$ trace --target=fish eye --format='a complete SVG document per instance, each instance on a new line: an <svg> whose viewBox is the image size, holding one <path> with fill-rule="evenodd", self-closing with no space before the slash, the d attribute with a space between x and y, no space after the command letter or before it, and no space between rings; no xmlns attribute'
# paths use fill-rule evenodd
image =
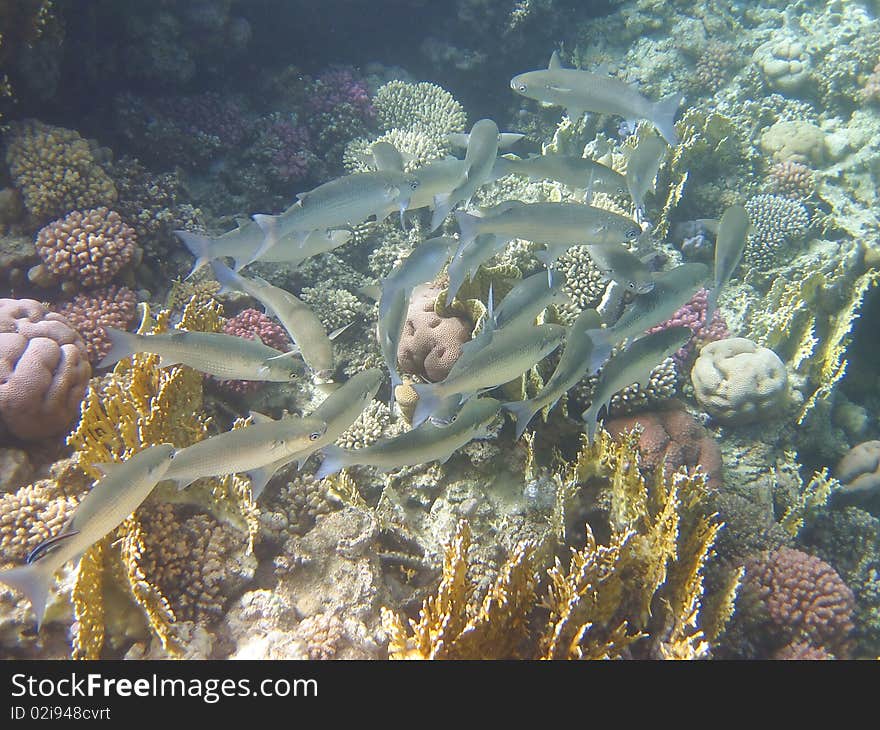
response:
<svg viewBox="0 0 880 730"><path fill-rule="evenodd" d="M528 89L527 88L526 84L522 83L521 83L517 86L517 90L520 92L524 92Z"/></svg>
<svg viewBox="0 0 880 730"><path fill-rule="evenodd" d="M627 286L631 291L635 291L637 287L636 286L635 282L631 281L629 281Z"/></svg>
<svg viewBox="0 0 880 730"><path fill-rule="evenodd" d="M289 376L288 377L290 381L291 381L295 380L297 376L295 372L290 372Z"/></svg>
<svg viewBox="0 0 880 730"><path fill-rule="evenodd" d="M420 181L416 179L413 179L410 183L410 189L414 191L415 190L420 186Z"/></svg>
<svg viewBox="0 0 880 730"><path fill-rule="evenodd" d="M309 440L311 441L315 441L319 439L321 437L322 433L318 431L314 431L309 434Z"/></svg>
<svg viewBox="0 0 880 730"><path fill-rule="evenodd" d="M626 235L629 240L634 240L641 235L641 230L636 228L632 228L627 231Z"/></svg>

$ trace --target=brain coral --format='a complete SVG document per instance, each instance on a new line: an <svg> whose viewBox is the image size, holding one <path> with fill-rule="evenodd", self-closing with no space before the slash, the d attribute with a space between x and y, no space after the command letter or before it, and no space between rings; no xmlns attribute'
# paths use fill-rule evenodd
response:
<svg viewBox="0 0 880 730"><path fill-rule="evenodd" d="M0 299L0 435L7 433L24 440L38 440L64 433L78 413L91 373L84 341L59 314L50 312L36 300Z"/></svg>
<svg viewBox="0 0 880 730"><path fill-rule="evenodd" d="M72 210L108 204L116 200L117 192L112 180L95 160L88 143L75 131L43 124L33 119L14 125L8 137L6 159L15 186L21 191L27 210L36 221L42 222Z"/></svg>
<svg viewBox="0 0 880 730"><path fill-rule="evenodd" d="M440 289L432 285L423 285L414 289L398 350L398 363L402 372L425 377L432 382L438 382L446 377L460 355L462 345L470 339L473 326L471 322L459 316L442 317L435 312L434 307Z"/></svg>
<svg viewBox="0 0 880 730"><path fill-rule="evenodd" d="M79 294L72 300L61 305L56 309L81 336L85 342L90 363L94 365L106 355L110 348L110 342L104 328L108 326L125 331L135 319L137 304L136 296L130 288L112 286L85 294Z"/></svg>
<svg viewBox="0 0 880 730"><path fill-rule="evenodd" d="M787 371L779 357L772 351L744 338L729 338L710 343L704 346L691 371L691 377L697 401L704 410L720 422L729 425L738 425L779 416L787 396Z"/></svg>
<svg viewBox="0 0 880 730"><path fill-rule="evenodd" d="M853 626L854 595L832 566L820 559L795 549L783 548L764 554L747 562L743 590L746 605L760 605L759 612L766 613L767 623L764 627L768 634L770 642L782 646L798 639L816 648L828 650L838 658L844 658L848 652L848 638Z"/></svg>
<svg viewBox="0 0 880 730"><path fill-rule="evenodd" d="M466 121L466 117L463 107L447 91L436 85L425 82L416 84L395 80L387 83L378 89L374 101L377 118L380 125L385 131L395 128L422 131L432 137L444 139L447 133L464 131Z"/></svg>
<svg viewBox="0 0 880 730"><path fill-rule="evenodd" d="M124 223L118 213L102 207L83 211L73 211L63 218L47 225L38 232L36 243L37 252L52 275L64 281L74 281L88 288L109 283L115 274L132 259L136 249L135 230Z"/></svg>
<svg viewBox="0 0 880 730"><path fill-rule="evenodd" d="M845 493L872 494L880 493L880 441L874 440L861 443L855 446L847 452L838 464L835 470L835 476L841 481Z"/></svg>

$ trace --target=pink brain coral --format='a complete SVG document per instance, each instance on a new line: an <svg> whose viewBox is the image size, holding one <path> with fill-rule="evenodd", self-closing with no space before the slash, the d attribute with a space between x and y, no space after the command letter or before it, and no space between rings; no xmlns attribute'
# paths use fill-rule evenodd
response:
<svg viewBox="0 0 880 730"><path fill-rule="evenodd" d="M84 342L77 332L71 328L62 316L48 311L42 304L34 300L0 299L0 435L9 434L22 440L38 440L64 433L77 414L91 374Z"/></svg>
<svg viewBox="0 0 880 730"><path fill-rule="evenodd" d="M432 382L439 382L445 378L461 354L462 345L471 339L472 324L461 316L441 317L434 311L434 305L440 289L429 285L424 285L414 290L398 348L398 363L402 372L425 377Z"/></svg>

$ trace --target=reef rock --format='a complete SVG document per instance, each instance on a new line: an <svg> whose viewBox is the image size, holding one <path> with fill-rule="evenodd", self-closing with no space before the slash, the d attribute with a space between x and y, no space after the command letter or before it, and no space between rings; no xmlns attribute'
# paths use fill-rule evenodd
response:
<svg viewBox="0 0 880 730"><path fill-rule="evenodd" d="M788 394L786 369L780 358L772 351L744 338L729 338L707 344L702 350L691 371L691 377L697 401L706 412L721 423L728 425L738 425L771 418L784 406Z"/></svg>
<svg viewBox="0 0 880 730"><path fill-rule="evenodd" d="M841 483L846 494L864 495L880 493L880 440L874 440L861 443L852 448L840 461L835 470L835 475Z"/></svg>

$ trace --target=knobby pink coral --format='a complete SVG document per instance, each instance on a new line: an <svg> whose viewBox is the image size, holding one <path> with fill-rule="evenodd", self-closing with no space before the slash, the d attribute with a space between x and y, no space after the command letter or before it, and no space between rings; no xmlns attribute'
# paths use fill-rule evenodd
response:
<svg viewBox="0 0 880 730"><path fill-rule="evenodd" d="M38 301L27 299L0 299L0 437L9 434L24 440L39 440L64 433L78 413L91 373L84 341L60 314L51 312Z"/></svg>
<svg viewBox="0 0 880 730"><path fill-rule="evenodd" d="M82 337L85 342L90 363L95 366L109 351L111 343L104 328L108 326L124 330L128 328L136 317L137 298L130 288L113 286L78 295L72 300L56 307L56 311L63 316Z"/></svg>

